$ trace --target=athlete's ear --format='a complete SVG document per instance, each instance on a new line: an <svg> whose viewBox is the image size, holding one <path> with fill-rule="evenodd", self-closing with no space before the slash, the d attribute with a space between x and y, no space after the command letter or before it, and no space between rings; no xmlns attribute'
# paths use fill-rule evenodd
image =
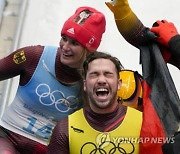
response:
<svg viewBox="0 0 180 154"><path fill-rule="evenodd" d="M120 79L118 79L118 90L120 90L122 84L122 80Z"/></svg>
<svg viewBox="0 0 180 154"><path fill-rule="evenodd" d="M85 92L86 90L86 80L83 80L83 88Z"/></svg>

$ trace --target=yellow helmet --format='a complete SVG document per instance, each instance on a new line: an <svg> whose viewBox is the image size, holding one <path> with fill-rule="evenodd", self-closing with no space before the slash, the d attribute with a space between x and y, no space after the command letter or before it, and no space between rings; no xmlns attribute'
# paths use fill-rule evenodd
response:
<svg viewBox="0 0 180 154"><path fill-rule="evenodd" d="M118 98L118 102L122 104L123 105L132 107L141 111L142 111L142 76L136 71L127 70L123 70L119 72L120 78L120 79L122 82L120 89L117 92Z"/></svg>

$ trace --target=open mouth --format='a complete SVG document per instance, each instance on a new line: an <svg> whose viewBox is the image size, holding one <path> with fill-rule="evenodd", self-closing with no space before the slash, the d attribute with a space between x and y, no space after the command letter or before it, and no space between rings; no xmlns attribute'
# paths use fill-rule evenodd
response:
<svg viewBox="0 0 180 154"><path fill-rule="evenodd" d="M109 94L109 90L104 88L101 88L96 90L96 95L99 96L107 96Z"/></svg>
<svg viewBox="0 0 180 154"><path fill-rule="evenodd" d="M71 57L72 55L72 54L65 52L62 54L66 57Z"/></svg>

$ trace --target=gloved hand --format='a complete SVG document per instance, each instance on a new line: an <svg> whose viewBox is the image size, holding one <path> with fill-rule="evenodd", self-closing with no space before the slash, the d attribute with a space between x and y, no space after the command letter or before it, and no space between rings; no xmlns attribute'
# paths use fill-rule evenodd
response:
<svg viewBox="0 0 180 154"><path fill-rule="evenodd" d="M125 17L130 12L129 3L128 5L128 0L113 0L110 2L105 2L105 3L108 7L114 14L116 19L121 19Z"/></svg>
<svg viewBox="0 0 180 154"><path fill-rule="evenodd" d="M156 34L158 36L157 41L163 45L168 46L166 47L170 46L168 44L171 38L178 34L177 30L173 23L169 22L165 20L161 20L156 21L153 25L153 26L150 30Z"/></svg>

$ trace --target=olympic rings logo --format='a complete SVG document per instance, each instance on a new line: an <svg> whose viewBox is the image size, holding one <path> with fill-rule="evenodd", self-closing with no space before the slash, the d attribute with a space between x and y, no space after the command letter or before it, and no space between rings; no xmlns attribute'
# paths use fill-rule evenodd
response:
<svg viewBox="0 0 180 154"><path fill-rule="evenodd" d="M39 99L40 103L46 106L49 106L54 105L57 110L61 112L68 112L69 110L73 110L77 109L79 102L78 98L74 96L70 96L66 97L65 96L63 92L58 90L55 90L51 92L51 91L50 87L46 84L39 84L36 89L36 93L39 97Z"/></svg>
<svg viewBox="0 0 180 154"><path fill-rule="evenodd" d="M111 141L106 141L102 142L99 146L96 146L96 144L92 142L88 142L83 145L80 150L80 153L83 154L86 152L84 152L82 151L87 151L87 148L89 153L90 154L96 154L97 152L101 154L114 154L116 152L123 154L133 154L135 150L135 147L131 141L127 140L126 141L124 140L121 140L117 145L117 146ZM122 146L121 145L123 142L124 144L124 141L127 143L128 143L128 150L126 149ZM109 150L106 150L102 147L105 147L104 144L108 145L110 148ZM90 150L91 149L93 150ZM87 152L86 153L87 154Z"/></svg>

